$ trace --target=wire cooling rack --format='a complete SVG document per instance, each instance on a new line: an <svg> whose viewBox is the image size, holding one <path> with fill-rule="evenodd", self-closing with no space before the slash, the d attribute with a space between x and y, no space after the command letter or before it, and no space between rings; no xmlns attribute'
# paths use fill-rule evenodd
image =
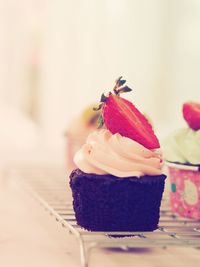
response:
<svg viewBox="0 0 200 267"><path fill-rule="evenodd" d="M76 222L72 205L72 200L70 190L68 184L68 177L61 170L57 170L53 169L48 169L32 170L28 169L14 170L11 171L12 177L17 178L17 181L38 201L42 204L46 211L47 211L64 227L77 238L80 250L80 257L81 267L89 267L89 257L93 248L119 248L124 250L128 250L132 248L146 248L159 247L166 248L170 246L187 246L196 248L200 248L200 221L182 218L172 213L167 206L167 201L163 201L161 209L161 215L158 229L153 232L89 232L79 227ZM115 238L111 238L110 236L119 236ZM126 235L126 237L120 238L118 237Z"/></svg>

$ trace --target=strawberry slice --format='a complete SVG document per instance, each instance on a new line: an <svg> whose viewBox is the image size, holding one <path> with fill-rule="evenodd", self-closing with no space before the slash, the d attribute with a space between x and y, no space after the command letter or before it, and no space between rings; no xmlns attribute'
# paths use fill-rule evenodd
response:
<svg viewBox="0 0 200 267"><path fill-rule="evenodd" d="M200 103L194 102L187 102L183 104L183 114L184 118L191 129L192 128L194 130L199 130L200 128Z"/></svg>
<svg viewBox="0 0 200 267"><path fill-rule="evenodd" d="M134 140L149 149L155 149L160 147L159 142L153 131L152 127L148 121L142 113L129 101L117 95L110 93L104 103L102 110L103 119L106 126L113 134L118 133L133 140Z"/></svg>

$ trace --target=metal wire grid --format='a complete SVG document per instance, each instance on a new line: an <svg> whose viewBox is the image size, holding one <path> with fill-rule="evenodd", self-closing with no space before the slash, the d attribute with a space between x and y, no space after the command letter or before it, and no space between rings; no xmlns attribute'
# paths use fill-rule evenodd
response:
<svg viewBox="0 0 200 267"><path fill-rule="evenodd" d="M174 214L168 209L166 201L163 201L161 209L161 215L159 227L156 231L152 232L90 232L83 229L78 226L75 219L70 191L67 185L67 176L58 170L48 169L44 170L21 170L12 172L15 178L18 177L18 181L23 182L26 188L44 207L62 226L67 228L69 232L75 235L78 241L80 249L80 259L82 267L89 267L89 257L93 248L119 248L125 250L138 247L147 248L160 247L165 248L169 246L187 246L196 248L200 248L200 221L180 217ZM120 237L112 238L109 236L123 236L125 235L128 237L118 238Z"/></svg>

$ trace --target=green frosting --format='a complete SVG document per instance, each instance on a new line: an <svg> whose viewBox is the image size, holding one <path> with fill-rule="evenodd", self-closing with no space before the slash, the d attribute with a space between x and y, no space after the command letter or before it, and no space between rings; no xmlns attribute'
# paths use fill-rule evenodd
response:
<svg viewBox="0 0 200 267"><path fill-rule="evenodd" d="M180 163L187 164L187 163L196 165L200 163L200 130L196 131L193 130L189 128L185 128L174 131L163 143L164 158L168 161Z"/></svg>

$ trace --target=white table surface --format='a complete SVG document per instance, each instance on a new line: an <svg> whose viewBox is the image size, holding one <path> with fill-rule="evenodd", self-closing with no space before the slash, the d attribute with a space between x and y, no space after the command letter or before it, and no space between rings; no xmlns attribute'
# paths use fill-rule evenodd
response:
<svg viewBox="0 0 200 267"><path fill-rule="evenodd" d="M40 205L18 186L12 180L8 179L3 175L0 179L0 243L0 267L76 267L80 266L79 253L78 245L75 238L71 235L47 213L44 210ZM95 250L92 254L90 261L90 266L95 267L117 267L121 266L158 267L171 267L200 266L200 250L189 248L169 248L165 250L156 248L157 249L135 249L130 252L115 252L107 250Z"/></svg>

